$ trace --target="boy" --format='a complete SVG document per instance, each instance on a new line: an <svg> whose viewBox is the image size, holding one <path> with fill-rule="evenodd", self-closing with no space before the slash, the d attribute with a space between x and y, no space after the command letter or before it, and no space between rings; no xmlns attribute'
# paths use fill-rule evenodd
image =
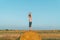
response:
<svg viewBox="0 0 60 40"><path fill-rule="evenodd" d="M28 16L29 18L29 30L31 30L32 24L32 16L30 12Z"/></svg>

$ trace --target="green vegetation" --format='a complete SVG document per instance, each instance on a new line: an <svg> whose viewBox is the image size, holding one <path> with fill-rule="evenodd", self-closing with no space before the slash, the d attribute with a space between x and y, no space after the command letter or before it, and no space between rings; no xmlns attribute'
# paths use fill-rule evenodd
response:
<svg viewBox="0 0 60 40"><path fill-rule="evenodd" d="M60 38L44 38L41 40L60 40Z"/></svg>

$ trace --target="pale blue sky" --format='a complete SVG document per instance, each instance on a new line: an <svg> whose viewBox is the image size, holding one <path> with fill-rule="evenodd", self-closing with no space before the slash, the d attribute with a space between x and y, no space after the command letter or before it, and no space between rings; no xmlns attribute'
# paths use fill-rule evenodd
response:
<svg viewBox="0 0 60 40"><path fill-rule="evenodd" d="M33 22L32 26L34 30L35 29L43 29L41 30L46 29L60 29L60 0L0 0L0 29L28 29L28 13L31 12L32 12Z"/></svg>

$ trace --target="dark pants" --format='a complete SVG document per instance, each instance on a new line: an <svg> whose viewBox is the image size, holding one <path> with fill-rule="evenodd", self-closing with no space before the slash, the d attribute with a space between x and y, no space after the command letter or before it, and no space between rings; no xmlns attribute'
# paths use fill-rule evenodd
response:
<svg viewBox="0 0 60 40"><path fill-rule="evenodd" d="M29 22L29 27L33 26L32 25L32 22Z"/></svg>

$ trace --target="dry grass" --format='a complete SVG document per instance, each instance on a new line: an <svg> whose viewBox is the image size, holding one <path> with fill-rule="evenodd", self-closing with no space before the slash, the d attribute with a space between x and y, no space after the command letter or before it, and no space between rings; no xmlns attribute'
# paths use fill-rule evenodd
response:
<svg viewBox="0 0 60 40"><path fill-rule="evenodd" d="M15 30L7 31L3 30L1 31L0 32L0 40L19 40L17 39L21 37L19 36L28 30ZM60 39L60 30L32 30L40 34L43 40L45 37L46 39L51 38L56 38L57 39L58 38L60 40L59 37Z"/></svg>

